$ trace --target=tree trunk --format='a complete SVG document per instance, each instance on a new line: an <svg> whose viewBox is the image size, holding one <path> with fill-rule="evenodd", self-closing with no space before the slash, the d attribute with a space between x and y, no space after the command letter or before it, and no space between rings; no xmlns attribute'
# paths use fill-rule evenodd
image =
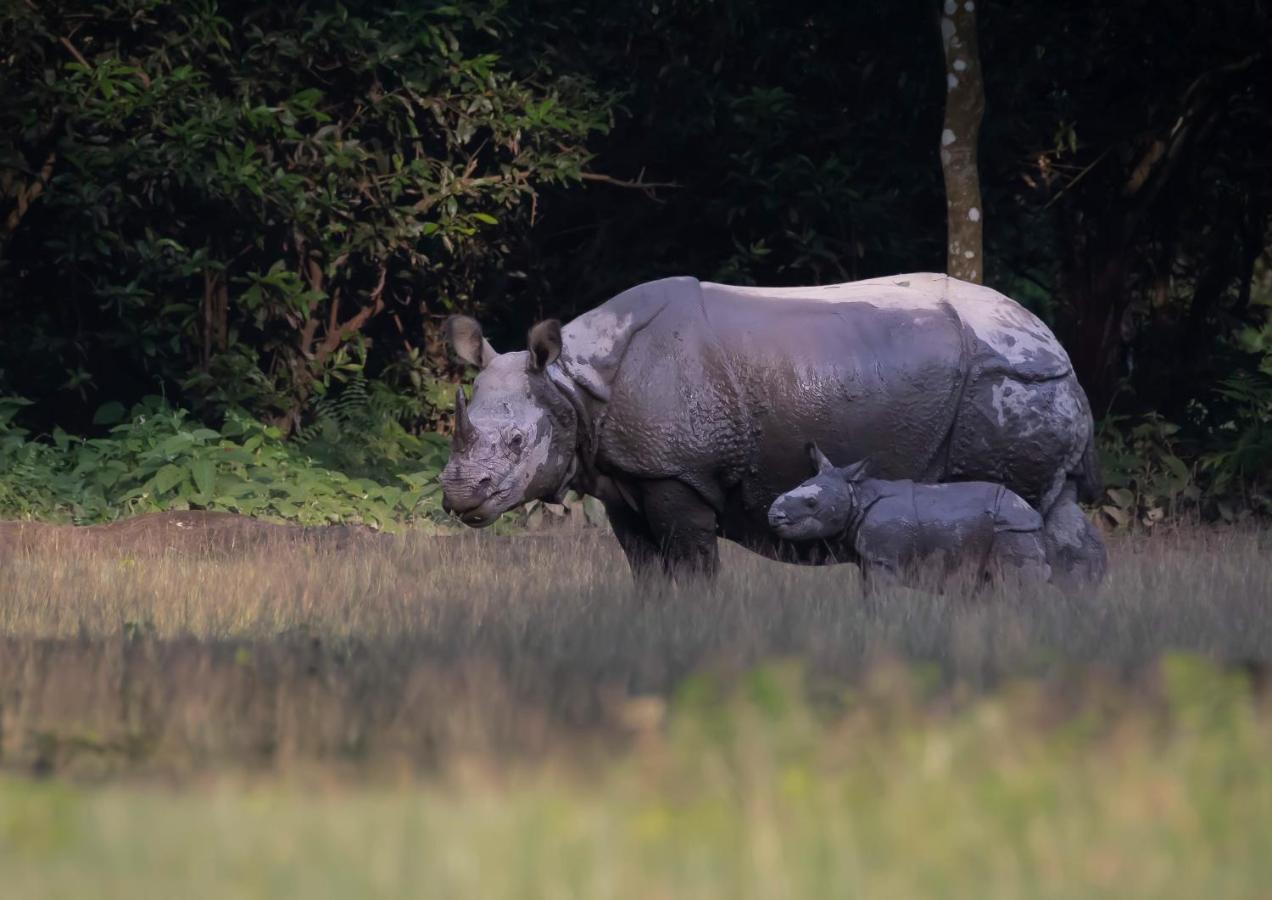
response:
<svg viewBox="0 0 1272 900"><path fill-rule="evenodd" d="M1108 411L1117 391L1121 324L1128 305L1126 258L1117 250L1107 253L1097 253L1082 260L1075 277L1069 279L1068 296L1076 314L1074 333L1068 345L1074 367L1096 417L1103 417Z"/></svg>
<svg viewBox="0 0 1272 900"><path fill-rule="evenodd" d="M984 109L984 96L977 42L974 0L944 0L943 15L940 22L945 61L947 95L940 153L947 198L948 241L947 246L947 273L969 282L982 283L984 276L982 231L983 215L977 161L978 136Z"/></svg>

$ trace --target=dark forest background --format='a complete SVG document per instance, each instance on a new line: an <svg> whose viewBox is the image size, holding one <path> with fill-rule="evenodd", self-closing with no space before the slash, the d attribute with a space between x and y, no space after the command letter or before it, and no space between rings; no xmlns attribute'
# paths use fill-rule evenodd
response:
<svg viewBox="0 0 1272 900"><path fill-rule="evenodd" d="M92 521L145 507L200 506L287 517L400 520L432 497L454 381L462 376L442 350L437 326L457 309L480 315L498 347L516 347L534 320L576 315L639 281L678 273L737 283L799 286L946 267L946 198L939 152L947 85L938 0L856 3L695 0L253 4L221 0L127 0L111 3L4 0L0 31L0 511ZM1265 2L987 2L975 8L985 102L979 142L985 281L1039 313L1065 342L1096 410L1110 491L1099 511L1109 524L1151 526L1180 512L1227 520L1267 511L1272 439L1272 8Z"/></svg>

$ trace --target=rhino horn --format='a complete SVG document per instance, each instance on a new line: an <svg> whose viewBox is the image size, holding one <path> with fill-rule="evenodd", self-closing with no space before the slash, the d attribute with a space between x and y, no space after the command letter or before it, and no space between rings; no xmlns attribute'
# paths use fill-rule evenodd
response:
<svg viewBox="0 0 1272 900"><path fill-rule="evenodd" d="M471 445L475 437L475 431L468 415L466 401L462 387L456 389L455 402L455 425L453 437L453 447L455 451L461 452Z"/></svg>

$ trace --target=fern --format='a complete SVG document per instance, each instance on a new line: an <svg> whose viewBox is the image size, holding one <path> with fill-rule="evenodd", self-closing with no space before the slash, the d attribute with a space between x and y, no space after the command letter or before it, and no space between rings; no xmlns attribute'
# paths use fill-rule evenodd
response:
<svg viewBox="0 0 1272 900"><path fill-rule="evenodd" d="M113 520L125 514L170 509L202 508L316 524L339 521L371 523L385 528L423 516L440 519L437 474L445 460L445 442L438 436L413 437L390 419L378 433L366 429L374 419L370 397L374 391L364 382L345 395L314 405L311 444L284 443L277 430L231 412L220 431L202 427L182 410L173 410L157 398L138 405L104 438L78 439L55 429L52 442L33 439L9 419L0 418L0 517L69 520L82 524ZM329 452L325 461L307 450L321 445ZM333 445L324 442L332 428L338 436ZM357 469L340 464L351 459L360 463Z"/></svg>

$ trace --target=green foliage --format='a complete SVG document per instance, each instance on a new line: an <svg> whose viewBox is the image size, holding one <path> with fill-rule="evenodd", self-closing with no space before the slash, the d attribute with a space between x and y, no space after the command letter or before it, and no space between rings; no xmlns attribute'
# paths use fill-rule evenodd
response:
<svg viewBox="0 0 1272 900"><path fill-rule="evenodd" d="M1106 491L1098 510L1109 524L1122 527L1137 525L1150 528L1189 506L1195 508L1202 496L1193 470L1178 454L1176 441L1180 426L1164 421L1159 415L1150 414L1139 418L1109 416L1101 424L1099 437Z"/></svg>
<svg viewBox="0 0 1272 900"><path fill-rule="evenodd" d="M313 790L305 778L261 772L213 780L215 803L204 789L171 790L135 779L0 778L0 872L21 896L80 898L93 889L111 896L221 897L246 893L285 897L418 896L422 883L448 897L515 898L555 896L654 897L1050 897L1261 897L1272 874L1267 822L1272 782L1265 760L1272 741L1266 715L1241 679L1194 658L1174 657L1160 665L1163 699L1153 702L1115 682L1079 684L1075 695L1056 700L1056 687L1017 679L992 696L927 705L914 691L884 687L822 723L800 691L784 692L782 717L733 690L714 708L674 706L664 716L658 697L623 698L631 710L653 709L634 741L610 740L599 753L572 729L561 729L546 752L536 744L513 764L478 747L432 777L411 779L396 747L391 787L332 754L304 771L310 781L318 770L328 789ZM135 741L108 742L95 733L73 740L55 733L40 736L64 755L116 760L135 750ZM504 865L454 865L475 847L509 862ZM324 707L313 699L286 708L295 720ZM392 667L382 665L363 678L378 686ZM461 706L471 719L495 713ZM188 872L202 864L207 877L191 880ZM306 730L294 745L318 739Z"/></svg>
<svg viewBox="0 0 1272 900"><path fill-rule="evenodd" d="M1247 305L1252 324L1237 323L1215 352L1216 359L1227 363L1226 372L1190 394L1177 421L1169 421L1159 413L1108 416L1101 424L1099 438L1108 490L1099 510L1110 525L1150 527L1177 512L1230 522L1272 512L1272 272L1265 268L1255 279Z"/></svg>
<svg viewBox="0 0 1272 900"><path fill-rule="evenodd" d="M496 51L509 29L500 4L305 4L297 7L194 0L127 0L121 3L8 3L0 17L0 41L14 50L4 61L5 91L0 104L0 161L6 197L24 192L46 153L52 169L40 202L1 235L5 282L23 307L0 343L24 394L42 397L55 388L113 400L121 369L154 388L183 389L196 411L242 407L289 430L309 397L334 377L372 363L378 374L420 345L429 318L472 300L484 281L499 274L510 236L523 226L522 207L541 185L577 180L588 155L579 140L606 124L606 104L585 82L506 66ZM72 337L57 322L70 316L91 336Z"/></svg>
<svg viewBox="0 0 1272 900"><path fill-rule="evenodd" d="M97 418L103 424L115 423L106 437L83 439L55 429L48 441L36 440L12 422L12 413L28 402L9 398L0 401L0 517L70 520L78 524L105 522L127 514L174 509L209 509L310 524L360 522L387 529L416 518L441 517L437 475L446 458L445 439L432 434L416 437L386 427L359 446L355 433L345 432L343 458L328 463L357 459L358 469L348 474L318 461L293 444L283 442L279 430L232 411L219 431L200 426L184 411L173 409L156 397L136 405L125 418L118 403L101 407Z"/></svg>
<svg viewBox="0 0 1272 900"><path fill-rule="evenodd" d="M1217 487L1230 494L1238 495L1245 505L1264 513L1272 512L1272 290L1261 297L1264 321L1257 326L1246 327L1237 333L1236 340L1240 348L1257 362L1247 371L1240 371L1218 382L1217 394L1225 401L1225 418L1216 428L1223 438L1222 444L1204 457L1202 466L1213 474Z"/></svg>
<svg viewBox="0 0 1272 900"><path fill-rule="evenodd" d="M1272 377L1248 374L1223 380L1215 390L1216 408L1223 411L1224 419L1216 427L1193 421L1186 429L1153 412L1142 416L1109 416L1102 422L1099 435L1106 489L1098 510L1109 526L1150 528L1181 515L1233 522L1272 511Z"/></svg>
<svg viewBox="0 0 1272 900"><path fill-rule="evenodd" d="M356 373L338 389L315 399L311 404L308 423L295 433L294 444L297 450L325 467L356 477L376 477L387 467L415 466L437 472L446 464L450 442L436 433L411 434L402 422L417 420L423 416L424 408L421 397L395 393L380 382L372 381Z"/></svg>
<svg viewBox="0 0 1272 900"><path fill-rule="evenodd" d="M1232 416L1218 427L1224 439L1220 447L1202 457L1202 466L1214 476L1217 489L1239 496L1245 506L1264 513L1272 511L1272 483L1269 479L1272 472L1272 376L1261 371L1256 373L1245 373L1222 381L1217 390L1218 394L1230 402Z"/></svg>
<svg viewBox="0 0 1272 900"><path fill-rule="evenodd" d="M43 432L94 433L93 410L159 393L207 424L234 408L301 440L299 447L360 477L417 431L444 425L457 372L446 363L435 325L452 309L479 310L499 347L514 346L533 319L571 316L644 279L682 273L742 283L822 283L943 266L945 207L938 152L945 81L930 0L877 4L686 0L637 5L585 0L516 0L398 5L378 0L263 6L238 0L53 0L0 6L0 296L0 393L39 398L22 420ZM1272 142L1272 16L1255 4L1232 10L1171 0L1150 16L1138 4L1064 8L1029 2L984 13L978 24L988 106L980 141L987 280L1041 315L1064 340L1097 414L1114 413L1103 431L1112 491L1103 505L1109 522L1152 524L1175 510L1228 518L1266 510L1272 458L1268 240L1272 195L1265 150ZM329 406L359 378L370 416Z"/></svg>

